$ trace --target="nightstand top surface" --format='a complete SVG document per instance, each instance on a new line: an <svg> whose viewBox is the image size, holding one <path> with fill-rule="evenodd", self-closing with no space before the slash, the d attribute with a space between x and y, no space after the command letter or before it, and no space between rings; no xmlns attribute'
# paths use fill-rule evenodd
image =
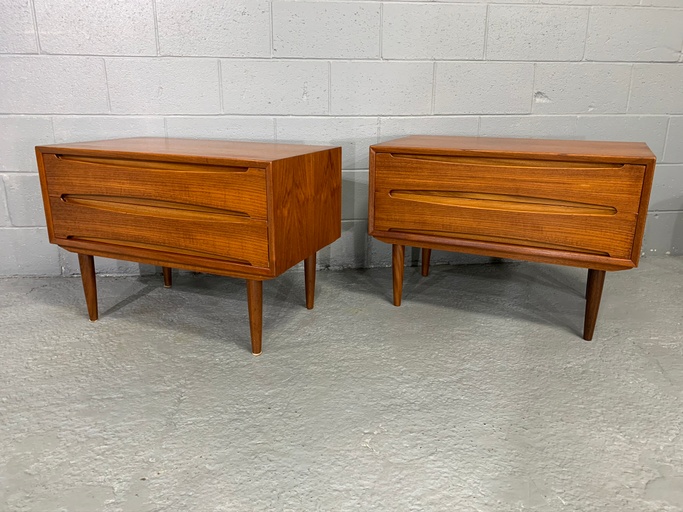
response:
<svg viewBox="0 0 683 512"><path fill-rule="evenodd" d="M411 135L371 146L377 152L420 152L428 154L438 154L483 155L494 153L498 156L513 157L523 157L543 155L543 159L587 159L598 161L620 160L635 163L646 163L654 160L655 156L646 144L641 142L611 142L576 140L563 140L508 138Z"/></svg>
<svg viewBox="0 0 683 512"><path fill-rule="evenodd" d="M295 144L232 141L222 140L169 138L138 137L39 146L35 149L43 153L52 153L67 152L71 154L84 155L105 152L112 156L130 156L146 160L161 159L199 163L216 164L233 161L247 161L265 163L332 149L336 146L322 146Z"/></svg>

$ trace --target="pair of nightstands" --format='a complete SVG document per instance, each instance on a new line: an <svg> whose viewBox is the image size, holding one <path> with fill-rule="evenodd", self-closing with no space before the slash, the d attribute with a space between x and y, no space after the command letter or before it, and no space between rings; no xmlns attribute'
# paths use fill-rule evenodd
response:
<svg viewBox="0 0 683 512"><path fill-rule="evenodd" d="M93 255L123 259L162 266L166 285L171 286L171 267L246 278L253 354L261 353L262 281L276 277L303 260L305 272L306 307L313 308L316 252L339 238L341 230L341 148L335 147L156 138L136 138L36 147L50 241L78 254L90 320L98 319ZM637 265L654 168L655 159L645 144L446 137L410 137L370 147L369 234L393 245L394 304L401 305L404 245L423 247L423 274L428 271L430 249L443 249L589 268L585 338L592 336L606 270L628 269Z"/></svg>

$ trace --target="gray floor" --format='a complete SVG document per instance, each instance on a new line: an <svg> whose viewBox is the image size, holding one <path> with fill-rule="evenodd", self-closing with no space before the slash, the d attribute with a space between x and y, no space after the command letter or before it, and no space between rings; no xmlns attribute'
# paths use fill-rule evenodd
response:
<svg viewBox="0 0 683 512"><path fill-rule="evenodd" d="M683 305L683 258L645 259L638 270L608 274L594 343L581 340L585 270L521 263L435 267L429 278L421 278L417 268L407 268L403 307L392 307L390 270L319 272L315 310L303 308L303 274L292 272L264 285L264 353L258 358L250 354L244 282L207 275L180 274L171 290L163 289L160 277L99 279L101 321L88 322L79 278L0 279L0 511L311 511L315 510L450 511L683 511Z"/></svg>

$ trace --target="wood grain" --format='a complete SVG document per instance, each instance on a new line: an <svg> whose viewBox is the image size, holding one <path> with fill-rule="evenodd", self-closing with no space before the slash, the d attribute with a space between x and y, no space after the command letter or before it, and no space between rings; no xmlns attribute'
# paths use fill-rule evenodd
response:
<svg viewBox="0 0 683 512"><path fill-rule="evenodd" d="M642 164L649 164L655 157L645 143L635 142L619 142L510 138L412 135L371 146L378 152L392 153L426 154L525 159L600 162Z"/></svg>
<svg viewBox="0 0 683 512"><path fill-rule="evenodd" d="M491 194L534 198L538 200L561 201L572 203L612 207L620 212L637 213L645 170L644 165L627 165L601 168L563 167L558 163L553 167L525 167L461 164L427 161L416 159L398 159L389 154L377 154L377 192L401 190L420 190L483 194Z"/></svg>
<svg viewBox="0 0 683 512"><path fill-rule="evenodd" d="M44 154L46 180L50 196L59 197L65 194L133 198L166 201L180 205L192 205L242 213L256 219L266 219L266 182L264 169L245 166L237 167L213 166L213 170L206 170L209 166L199 166L193 170L191 164L186 164L180 169L173 169L171 164L164 162L147 162L158 166L151 168L138 168L130 164L123 166L109 165L110 159L93 157L93 161L72 160L66 157L60 158L53 154Z"/></svg>
<svg viewBox="0 0 683 512"><path fill-rule="evenodd" d="M230 165L242 166L246 163L256 167L265 167L274 161L287 159L317 151L324 151L337 148L330 146L317 146L292 144L213 140L147 137L128 138L48 145L35 148L41 153L63 154L149 161L192 163L204 165Z"/></svg>
<svg viewBox="0 0 683 512"><path fill-rule="evenodd" d="M436 204L417 203L378 196L376 202L375 226L377 230L389 232L394 230L418 235L422 232L446 237L507 243L515 245L558 249L587 254L598 254L621 258L629 258L631 254L636 218L635 214L618 214L612 217L569 214L531 214L519 212L463 208Z"/></svg>
<svg viewBox="0 0 683 512"><path fill-rule="evenodd" d="M278 273L290 268L321 248L333 242L341 236L341 147L334 150L313 153L275 162L269 175L272 194L269 206L273 210L270 216L272 220L271 241L273 263Z"/></svg>
<svg viewBox="0 0 683 512"><path fill-rule="evenodd" d="M267 220L253 220L237 216L227 215L195 214L191 218L183 217L185 211L161 208L132 207L125 211L119 211L120 203L114 203L109 209L102 205L96 208L80 204L72 204L52 197L51 206L56 239L93 239L114 244L123 252L128 245L172 252L176 251L197 256L205 256L213 259L238 260L254 266L269 267L267 231Z"/></svg>

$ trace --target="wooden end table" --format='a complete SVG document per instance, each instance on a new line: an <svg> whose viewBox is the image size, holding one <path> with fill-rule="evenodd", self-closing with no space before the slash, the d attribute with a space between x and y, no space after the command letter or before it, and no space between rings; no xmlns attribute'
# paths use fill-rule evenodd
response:
<svg viewBox="0 0 683 512"><path fill-rule="evenodd" d="M593 337L606 271L632 269L638 264L655 166L655 157L645 143L636 143L428 136L409 136L370 147L369 234L393 246L393 296L396 307L401 304L405 244L422 248L422 275L428 275L431 250L436 249L588 268L588 274L583 338L590 341Z"/></svg>
<svg viewBox="0 0 683 512"><path fill-rule="evenodd" d="M252 348L254 354L261 354L262 322L262 281L274 278L303 260L305 271L306 306L310 309L314 303L316 252L341 236L341 148L337 147L164 138L131 138L36 147L36 152L50 242L78 255L90 320L98 319L96 283L93 256L121 259L162 266L165 286L171 286L171 267L246 279Z"/></svg>

